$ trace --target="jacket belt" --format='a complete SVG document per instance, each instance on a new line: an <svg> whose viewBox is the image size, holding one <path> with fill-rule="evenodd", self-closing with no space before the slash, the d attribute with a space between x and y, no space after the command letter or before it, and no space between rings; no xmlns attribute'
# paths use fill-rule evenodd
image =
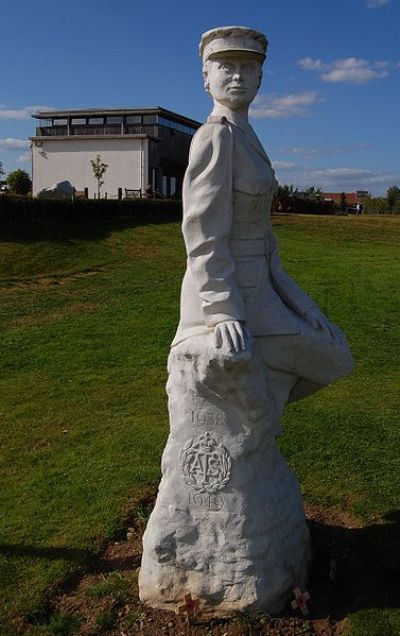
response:
<svg viewBox="0 0 400 636"><path fill-rule="evenodd" d="M230 239L230 248L232 256L236 257L247 256L251 257L256 256L264 256L266 252L266 242L264 237L259 239Z"/></svg>

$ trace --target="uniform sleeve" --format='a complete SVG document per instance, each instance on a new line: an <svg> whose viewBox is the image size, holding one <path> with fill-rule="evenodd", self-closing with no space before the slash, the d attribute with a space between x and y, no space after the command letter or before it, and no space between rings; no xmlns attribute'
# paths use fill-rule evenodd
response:
<svg viewBox="0 0 400 636"><path fill-rule="evenodd" d="M275 289L284 302L289 307L299 315L302 316L310 309L316 305L312 298L305 293L286 272L282 267L280 259L277 240L271 227L269 234L269 256L271 277Z"/></svg>
<svg viewBox="0 0 400 636"><path fill-rule="evenodd" d="M232 221L233 189L232 176L233 147L232 132L227 124L217 122L204 124L193 138L188 166L183 185L183 220L182 229L188 257L188 268L201 298L206 326L213 327L224 320L235 320L244 321L245 317L243 299L234 277L235 265L230 253L229 243Z"/></svg>

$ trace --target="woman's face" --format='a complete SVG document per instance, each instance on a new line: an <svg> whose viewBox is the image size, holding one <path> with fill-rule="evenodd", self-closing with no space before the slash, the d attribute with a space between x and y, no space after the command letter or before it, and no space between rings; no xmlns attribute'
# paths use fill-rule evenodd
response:
<svg viewBox="0 0 400 636"><path fill-rule="evenodd" d="M205 71L205 86L215 101L235 111L246 109L254 99L259 88L262 76L262 66L260 61L250 54L242 53L224 53L206 62Z"/></svg>

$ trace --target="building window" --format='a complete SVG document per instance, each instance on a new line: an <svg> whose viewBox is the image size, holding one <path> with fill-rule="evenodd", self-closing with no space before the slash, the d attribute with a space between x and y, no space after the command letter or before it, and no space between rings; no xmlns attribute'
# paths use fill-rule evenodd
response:
<svg viewBox="0 0 400 636"><path fill-rule="evenodd" d="M53 121L53 126L67 126L68 124L68 119L66 118L54 118Z"/></svg>
<svg viewBox="0 0 400 636"><path fill-rule="evenodd" d="M176 193L176 177L171 177L170 180L170 196L174 196Z"/></svg>
<svg viewBox="0 0 400 636"><path fill-rule="evenodd" d="M171 127L173 126L173 122L163 117L159 117L159 124L160 124L167 127Z"/></svg>
<svg viewBox="0 0 400 636"><path fill-rule="evenodd" d="M141 122L141 116L139 115L130 115L125 117L127 118L125 120L127 125L128 124L140 124Z"/></svg>
<svg viewBox="0 0 400 636"><path fill-rule="evenodd" d="M39 120L40 124L40 127L48 127L52 126L52 120L50 119L41 119Z"/></svg>
<svg viewBox="0 0 400 636"><path fill-rule="evenodd" d="M155 115L144 115L143 118L143 123L146 124L153 124L157 123L157 116Z"/></svg>
<svg viewBox="0 0 400 636"><path fill-rule="evenodd" d="M195 129L192 128L183 124L167 119L163 117L159 117L159 124L163 125L176 131L182 132L186 134L192 135L195 133Z"/></svg>
<svg viewBox="0 0 400 636"><path fill-rule="evenodd" d="M106 120L107 122L107 124L115 125L117 124L121 125L123 121L123 120L122 116L107 116Z"/></svg>
<svg viewBox="0 0 400 636"><path fill-rule="evenodd" d="M71 123L73 126L76 125L86 125L86 118L72 118Z"/></svg>
<svg viewBox="0 0 400 636"><path fill-rule="evenodd" d="M167 196L168 194L168 180L169 180L167 176L163 175L162 180L162 194L163 196Z"/></svg>
<svg viewBox="0 0 400 636"><path fill-rule="evenodd" d="M103 125L104 121L103 117L90 117L88 121L89 125Z"/></svg>
<svg viewBox="0 0 400 636"><path fill-rule="evenodd" d="M156 190L156 170L155 168L151 168L151 186L154 193Z"/></svg>

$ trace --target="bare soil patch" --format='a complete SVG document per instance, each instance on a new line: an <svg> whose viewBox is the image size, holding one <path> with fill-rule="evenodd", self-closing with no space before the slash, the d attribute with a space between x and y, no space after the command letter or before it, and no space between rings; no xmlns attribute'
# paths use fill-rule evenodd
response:
<svg viewBox="0 0 400 636"><path fill-rule="evenodd" d="M104 551L78 580L70 581L63 591L52 599L48 607L49 624L57 621L69 623L75 627L72 633L84 636L99 636L104 633L113 636L131 636L135 635L156 636L296 636L304 635L317 636L344 636L347 632L347 615L358 607L358 596L362 582L357 579L357 570L353 562L358 532L362 532L363 526L357 519L338 509L306 505L306 513L313 541L314 559L308 590L311 596L309 606L310 614L306 617L295 611L289 605L281 615L272 617L266 614L233 616L229 619L202 619L201 614L190 620L171 612L151 609L140 603L138 596L137 576L141 558L141 541L148 515L154 503L154 495L139 505L140 514L129 520L122 536L108 544ZM30 627L27 623L25 633L29 635Z"/></svg>
<svg viewBox="0 0 400 636"><path fill-rule="evenodd" d="M69 274L56 274L31 278L9 279L1 281L1 284L8 289L22 290L20 289L47 290L49 287L65 285L78 279L90 277L104 271L103 269L89 269L81 271L68 273Z"/></svg>
<svg viewBox="0 0 400 636"><path fill-rule="evenodd" d="M73 302L60 309L53 309L52 311L44 312L37 312L34 314L30 314L16 318L10 323L15 327L28 327L46 324L52 324L60 320L85 313L93 312L98 310L100 305L99 303L84 302Z"/></svg>

